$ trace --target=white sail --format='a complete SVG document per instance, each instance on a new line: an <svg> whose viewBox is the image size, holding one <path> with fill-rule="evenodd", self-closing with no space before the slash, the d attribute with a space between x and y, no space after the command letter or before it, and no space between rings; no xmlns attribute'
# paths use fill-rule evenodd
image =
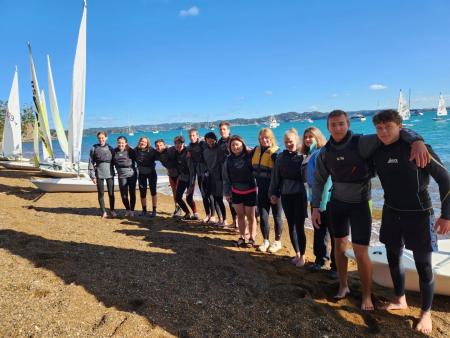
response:
<svg viewBox="0 0 450 338"><path fill-rule="evenodd" d="M48 68L48 78L49 94L50 106L53 120L58 140L61 148L65 155L68 156L68 144L67 139L62 122L60 116L54 84L51 67L49 54L47 56Z"/></svg>
<svg viewBox="0 0 450 338"><path fill-rule="evenodd" d="M29 58L31 71L31 81L33 98L37 120L39 128L39 137L43 144L43 145L50 157L53 157L53 152L50 134L47 133L48 127L48 122L47 113L45 108L42 104L40 96L40 91L38 83L37 78L36 72L32 55L31 45L32 44L28 43L29 54Z"/></svg>
<svg viewBox="0 0 450 338"><path fill-rule="evenodd" d="M69 133L69 160L74 164L80 162L83 132L84 122L85 96L86 68L86 31L87 11L86 0L83 3L83 12L78 37L76 52L74 62L73 71L72 88L71 107Z"/></svg>
<svg viewBox="0 0 450 338"><path fill-rule="evenodd" d="M437 116L447 116L447 111L444 98L442 94L440 94L438 107L437 110Z"/></svg>
<svg viewBox="0 0 450 338"><path fill-rule="evenodd" d="M43 144L42 150L43 154L43 160L45 161L49 161L52 157L50 154L50 153L44 143ZM46 111L46 103L44 90L41 90L40 94L40 98L41 104L43 108L43 111ZM50 139L50 144L52 144L51 141L51 135L48 123L47 123L45 127L45 131L46 135L48 135Z"/></svg>
<svg viewBox="0 0 450 338"><path fill-rule="evenodd" d="M3 156L8 157L16 157L22 154L21 122L19 98L18 79L17 66L14 75L11 89L8 101L7 110L5 116L2 144L2 150Z"/></svg>
<svg viewBox="0 0 450 338"><path fill-rule="evenodd" d="M398 105L398 111L401 116L403 120L409 120L410 118L410 109L408 104L403 96L401 89L400 91Z"/></svg>

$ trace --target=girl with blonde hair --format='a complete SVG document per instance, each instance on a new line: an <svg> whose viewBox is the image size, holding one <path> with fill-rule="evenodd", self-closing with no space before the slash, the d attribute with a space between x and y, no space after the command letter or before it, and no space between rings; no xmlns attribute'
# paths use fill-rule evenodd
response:
<svg viewBox="0 0 450 338"><path fill-rule="evenodd" d="M260 225L263 236L263 242L258 248L259 251L264 252L268 251L274 253L281 249L282 220L281 217L281 204L279 200L273 205L270 200L269 190L272 171L279 147L278 148L274 134L270 128L264 128L259 131L258 141L259 139L259 145L253 149L251 163L252 161L253 174L256 179L258 190L258 203L257 203L260 219ZM271 244L269 240L270 227L269 222L269 214L271 209L274 220L275 230L275 241Z"/></svg>

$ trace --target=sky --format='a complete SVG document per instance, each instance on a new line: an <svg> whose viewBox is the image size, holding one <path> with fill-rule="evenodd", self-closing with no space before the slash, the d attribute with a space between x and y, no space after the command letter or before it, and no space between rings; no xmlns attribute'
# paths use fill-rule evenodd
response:
<svg viewBox="0 0 450 338"><path fill-rule="evenodd" d="M436 107L440 91L450 101L450 0L370 0L366 1L302 0L87 0L87 67L85 127L103 127L188 121L211 121L241 117L256 117L292 111L301 112L315 110L326 112L337 108L351 110L396 107L400 88L407 94L410 88L412 108ZM73 62L82 10L82 0L0 0L2 11L0 30L2 45L0 52L0 100L7 100L16 64L19 70L19 87L21 104L32 104L27 42L31 42L40 87L47 91L46 54L50 55L54 80L63 123L68 123Z"/></svg>

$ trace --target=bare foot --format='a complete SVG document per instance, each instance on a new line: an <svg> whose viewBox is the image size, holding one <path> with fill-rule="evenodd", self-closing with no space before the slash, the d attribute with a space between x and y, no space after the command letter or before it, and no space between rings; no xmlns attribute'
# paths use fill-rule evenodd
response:
<svg viewBox="0 0 450 338"><path fill-rule="evenodd" d="M374 307L372 301L370 293L368 296L363 296L361 306L361 310L366 311L373 311L374 309Z"/></svg>
<svg viewBox="0 0 450 338"><path fill-rule="evenodd" d="M382 307L383 309L388 310L398 310L407 309L408 307L405 295L401 296L394 299L394 301Z"/></svg>
<svg viewBox="0 0 450 338"><path fill-rule="evenodd" d="M208 216L206 217L201 221L206 224L209 223L210 219L210 217Z"/></svg>
<svg viewBox="0 0 450 338"><path fill-rule="evenodd" d="M300 256L299 258L297 255L297 261L295 265L297 266L295 267L302 267L304 266L306 262L304 256Z"/></svg>
<svg viewBox="0 0 450 338"><path fill-rule="evenodd" d="M129 217L130 213L128 210L126 211L124 216L127 217Z"/></svg>
<svg viewBox="0 0 450 338"><path fill-rule="evenodd" d="M300 257L295 256L295 257L291 259L291 263L295 265L297 265L299 258Z"/></svg>
<svg viewBox="0 0 450 338"><path fill-rule="evenodd" d="M346 287L340 287L339 291L338 292L333 298L336 299L341 299L346 298L346 297L350 292L348 286L344 286Z"/></svg>
<svg viewBox="0 0 450 338"><path fill-rule="evenodd" d="M134 217L134 211L130 211L129 215L130 217Z"/></svg>
<svg viewBox="0 0 450 338"><path fill-rule="evenodd" d="M420 316L419 321L416 327L416 331L417 331L424 334L430 334L432 331L432 327L431 312L429 311L422 312L424 311L422 311Z"/></svg>
<svg viewBox="0 0 450 338"><path fill-rule="evenodd" d="M104 219L108 218L108 214L105 212L104 212L101 217Z"/></svg>
<svg viewBox="0 0 450 338"><path fill-rule="evenodd" d="M112 217L115 218L113 217L117 217L117 213L114 211L112 211L110 212Z"/></svg>

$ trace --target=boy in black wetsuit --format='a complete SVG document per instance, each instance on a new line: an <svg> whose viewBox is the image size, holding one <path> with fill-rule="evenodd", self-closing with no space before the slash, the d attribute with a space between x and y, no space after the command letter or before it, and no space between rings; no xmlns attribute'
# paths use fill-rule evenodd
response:
<svg viewBox="0 0 450 338"><path fill-rule="evenodd" d="M382 222L380 232L380 240L386 247L388 261L395 292L395 300L385 307L389 310L407 309L405 293L405 273L401 261L404 246L413 252L415 264L419 275L419 282L422 301L420 318L415 330L428 335L432 331L431 311L434 289L434 281L431 260L433 251L437 251L437 239L436 232L440 234L447 234L450 230L450 175L430 146L427 147L431 155L431 162L424 168L419 168L409 160L410 145L400 138L400 131L402 127L402 118L396 110L385 110L374 115L373 120L377 134L383 145L374 152L372 159L383 188L385 201L383 208ZM440 197L442 205L440 218L435 222L431 200L428 191L429 178L430 174L439 185Z"/></svg>

